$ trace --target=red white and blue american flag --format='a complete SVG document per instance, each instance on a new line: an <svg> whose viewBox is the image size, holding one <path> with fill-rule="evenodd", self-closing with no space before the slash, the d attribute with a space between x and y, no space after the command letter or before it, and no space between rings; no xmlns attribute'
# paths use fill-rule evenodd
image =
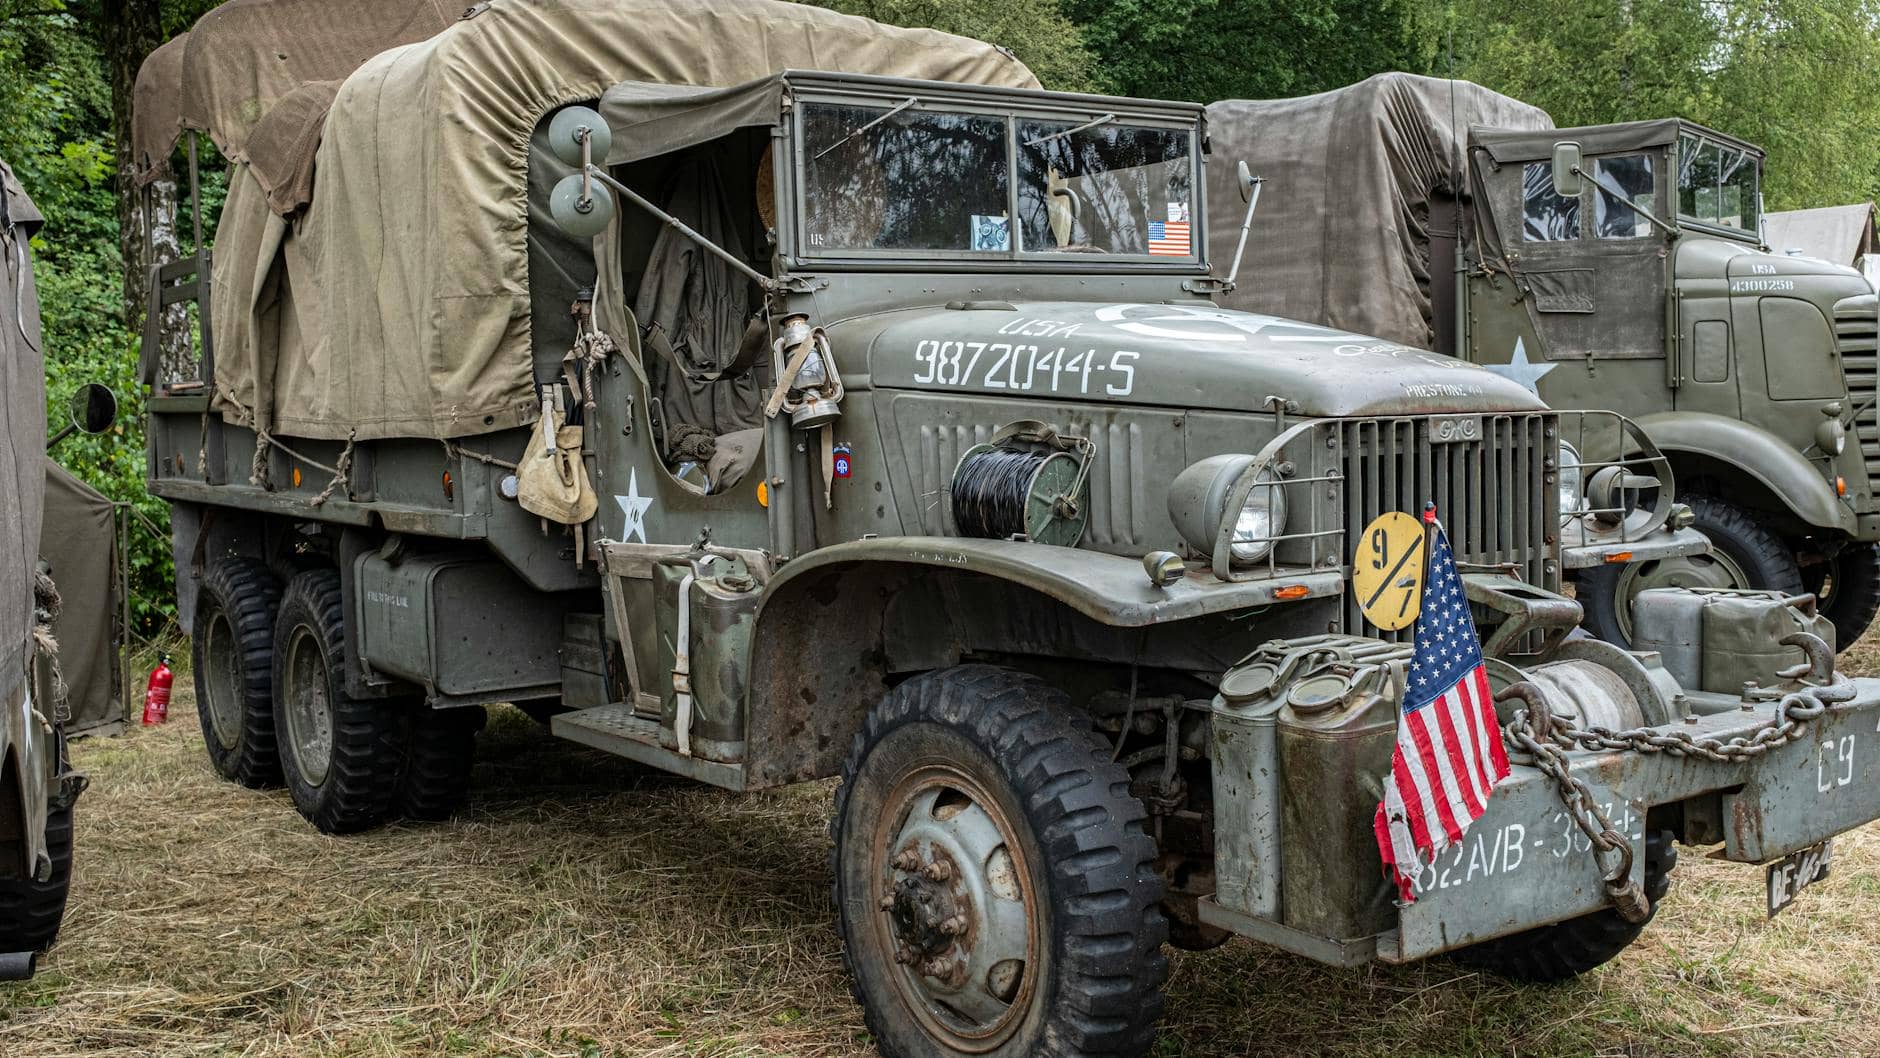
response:
<svg viewBox="0 0 1880 1058"><path fill-rule="evenodd" d="M1421 610L1416 623L1415 642L1390 775L1374 823L1379 849L1405 903L1414 900L1413 879L1441 850L1460 842L1469 825L1483 814L1492 789L1509 772L1476 631L1447 536L1440 523L1435 523Z"/></svg>

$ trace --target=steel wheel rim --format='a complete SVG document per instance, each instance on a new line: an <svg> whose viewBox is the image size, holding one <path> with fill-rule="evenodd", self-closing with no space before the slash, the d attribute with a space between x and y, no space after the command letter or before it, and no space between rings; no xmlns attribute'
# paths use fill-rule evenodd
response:
<svg viewBox="0 0 1880 1058"><path fill-rule="evenodd" d="M295 629L289 641L284 686L281 690L291 752L303 782L316 787L322 784L330 767L333 737L333 723L325 660L318 642L310 629L300 626Z"/></svg>
<svg viewBox="0 0 1880 1058"><path fill-rule="evenodd" d="M1713 548L1710 553L1642 562L1626 566L1620 573L1616 587L1617 617L1621 632L1629 643L1633 637L1632 608L1639 594L1647 589L1680 587L1701 588L1752 588L1743 567L1722 550Z"/></svg>
<svg viewBox="0 0 1880 1058"><path fill-rule="evenodd" d="M887 975L900 999L931 1036L956 1051L982 1054L1010 1040L1038 997L1040 938L1036 902L1027 856L1005 811L979 782L952 764L934 763L916 768L896 784L876 825L870 856L871 913L877 945L894 961ZM931 975L936 958L946 965L943 976ZM922 892L933 898L931 905L920 902ZM945 936L948 918L957 932Z"/></svg>
<svg viewBox="0 0 1880 1058"><path fill-rule="evenodd" d="M243 682L240 671L240 659L233 628L226 613L219 610L212 615L204 646L203 692L205 712L209 719L211 732L219 745L226 750L233 750L240 740Z"/></svg>

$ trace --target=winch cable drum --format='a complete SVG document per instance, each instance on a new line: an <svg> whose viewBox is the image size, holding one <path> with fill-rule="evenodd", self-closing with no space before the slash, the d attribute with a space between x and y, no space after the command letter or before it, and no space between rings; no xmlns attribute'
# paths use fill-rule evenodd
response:
<svg viewBox="0 0 1880 1058"><path fill-rule="evenodd" d="M969 448L956 466L951 483L951 505L955 527L960 535L990 539L1018 539L1073 548L1080 540L1088 523L1088 472L1095 445L1085 438L1061 436L1051 426L1035 421L1023 421L1003 427L990 442Z"/></svg>

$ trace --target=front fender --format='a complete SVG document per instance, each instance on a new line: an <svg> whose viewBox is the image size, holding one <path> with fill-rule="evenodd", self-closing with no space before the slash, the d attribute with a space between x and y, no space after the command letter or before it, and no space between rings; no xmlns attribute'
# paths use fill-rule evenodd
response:
<svg viewBox="0 0 1880 1058"><path fill-rule="evenodd" d="M1303 571L1263 580L1224 583L1205 570L1193 572L1165 589L1151 585L1140 560L1093 551L1028 542L969 538L877 537L820 548L787 564L768 587L766 601L789 595L783 589L794 579L837 565L875 562L919 565L982 574L1038 591L1101 623L1119 627L1137 627L1269 605L1281 599L1276 592L1288 587L1287 601L1341 595L1344 581L1338 570Z"/></svg>
<svg viewBox="0 0 1880 1058"><path fill-rule="evenodd" d="M1637 422L1663 451L1704 456L1739 469L1762 485L1794 515L1810 525L1853 533L1857 527L1854 512L1839 502L1823 473L1787 444L1766 431L1741 421L1709 413L1671 412L1642 417Z"/></svg>

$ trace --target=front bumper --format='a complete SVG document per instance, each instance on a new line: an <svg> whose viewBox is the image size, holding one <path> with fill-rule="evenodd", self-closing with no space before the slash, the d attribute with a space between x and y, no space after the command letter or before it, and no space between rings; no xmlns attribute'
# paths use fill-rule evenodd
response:
<svg viewBox="0 0 1880 1058"><path fill-rule="evenodd" d="M1719 761L1622 750L1568 753L1571 772L1593 789L1597 803L1633 847L1634 881L1642 874L1647 812L1671 804L1683 810L1665 817L1683 842L1718 846L1719 859L1762 864L1880 817L1880 679L1855 679L1853 698L1830 707L1794 740L1745 761ZM1417 880L1417 899L1398 909L1398 927L1376 937L1376 958L1390 962L1408 962L1609 907L1600 870L1586 839L1566 813L1554 782L1534 766L1517 761L1461 844L1444 851ZM1666 725L1697 737L1723 740L1750 735L1773 722L1778 705L1766 702Z"/></svg>
<svg viewBox="0 0 1880 1058"><path fill-rule="evenodd" d="M1596 538L1579 543L1564 544L1561 550L1562 564L1568 570L1591 568L1607 564L1624 564L1708 553L1711 547L1710 541L1700 531L1690 528L1675 530L1664 528L1634 540L1615 539L1603 541ZM1579 536L1591 536L1595 534L1573 534Z"/></svg>

